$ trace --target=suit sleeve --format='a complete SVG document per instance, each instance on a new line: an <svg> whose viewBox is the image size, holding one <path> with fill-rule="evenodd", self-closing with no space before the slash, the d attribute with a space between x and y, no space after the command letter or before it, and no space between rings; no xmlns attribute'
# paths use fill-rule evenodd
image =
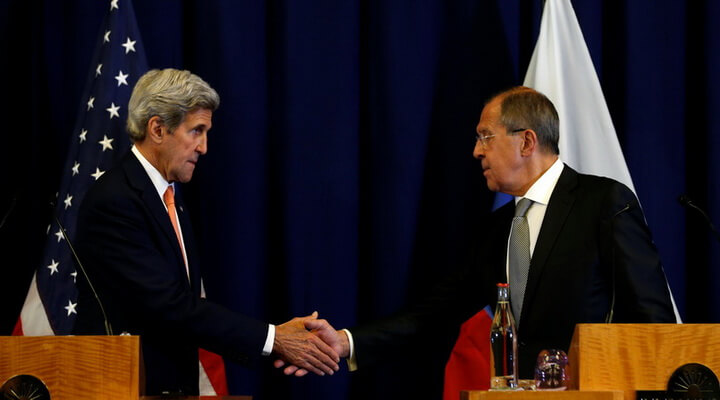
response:
<svg viewBox="0 0 720 400"><path fill-rule="evenodd" d="M429 296L410 308L385 318L350 329L353 335L357 365L361 369L380 361L386 356L396 357L400 351L410 351L414 348L423 348L431 343L435 346L451 346L450 340L455 339L461 323L472 315L472 310L479 311L482 307L473 305L480 302L468 295L475 294L464 287L470 280L460 274L456 274L435 287Z"/></svg>
<svg viewBox="0 0 720 400"><path fill-rule="evenodd" d="M379 361L384 357L395 357L399 350L425 349L429 346L447 346L445 354L449 354L462 323L486 306L495 304L497 299L496 283L506 281L504 264L504 251L490 251L497 248L505 249L509 223L505 223L512 215L513 207L506 207L490 215L484 222L486 226L478 232L466 254L463 264L429 290L428 294L405 310L383 319L351 329L354 341L358 367L364 368ZM452 266L442 266L442 268L452 268Z"/></svg>
<svg viewBox="0 0 720 400"><path fill-rule="evenodd" d="M133 334L138 333L155 337L170 337L183 340L240 361L260 357L268 328L267 324L233 312L219 305L200 299L191 289L183 266L179 269L178 262L158 229L154 229L157 223L139 198L114 192L88 196L82 208L79 225L78 241L82 255L87 261L88 273L97 286L116 330L126 330Z"/></svg>
<svg viewBox="0 0 720 400"><path fill-rule="evenodd" d="M648 322L653 323L676 322L669 290L664 270L641 208L636 197L626 186L616 182L612 187L609 196L610 209L612 214L608 215L610 240L605 252L611 257L615 286L615 302L613 322Z"/></svg>

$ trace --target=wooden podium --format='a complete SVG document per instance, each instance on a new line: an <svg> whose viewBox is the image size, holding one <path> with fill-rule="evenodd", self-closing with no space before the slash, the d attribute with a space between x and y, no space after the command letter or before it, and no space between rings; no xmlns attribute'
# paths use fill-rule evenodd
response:
<svg viewBox="0 0 720 400"><path fill-rule="evenodd" d="M498 391L482 391L477 390L473 391L462 391L460 395L460 400L623 400L623 392L619 391L576 391L572 390L564 391L514 391L510 392Z"/></svg>
<svg viewBox="0 0 720 400"><path fill-rule="evenodd" d="M28 374L39 378L47 387L53 400L90 399L122 399L137 400L140 394L140 342L138 336L0 336L0 384L16 375Z"/></svg>
<svg viewBox="0 0 720 400"><path fill-rule="evenodd" d="M669 378L678 367L690 363L700 363L711 369L716 375L720 374L720 325L716 324L578 324L575 329L569 353L569 361L571 369L572 388L580 391L595 390L624 390L626 400L634 399L636 390L666 390Z"/></svg>
<svg viewBox="0 0 720 400"><path fill-rule="evenodd" d="M475 400L518 400L591 400L634 400L637 390L666 390L668 381L677 368L687 363L700 363L711 369L716 375L720 374L720 324L577 324L569 351L570 376L571 380L569 390L564 392L523 391L519 392L499 392L467 391L461 392L460 399Z"/></svg>

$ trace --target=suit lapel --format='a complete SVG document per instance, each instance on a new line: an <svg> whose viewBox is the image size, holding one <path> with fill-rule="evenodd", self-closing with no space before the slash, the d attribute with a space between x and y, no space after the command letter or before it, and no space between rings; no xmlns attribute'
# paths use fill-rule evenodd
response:
<svg viewBox="0 0 720 400"><path fill-rule="evenodd" d="M164 238L169 241L170 245L174 250L175 255L179 261L184 273L185 269L184 262L175 231L169 218L168 213L162 200L159 196L156 189L143 167L132 152L129 152L123 165L130 184L138 193L143 202L148 209L163 233Z"/></svg>
<svg viewBox="0 0 720 400"><path fill-rule="evenodd" d="M195 250L195 242L190 220L182 195L182 190L178 188L175 199L176 203L176 208L178 216L179 222L182 228L182 232L189 269L189 274L191 285L198 296L200 295L200 282L201 276L200 271L194 257L196 253ZM179 185L175 184L177 188Z"/></svg>
<svg viewBox="0 0 720 400"><path fill-rule="evenodd" d="M573 191L577 184L577 172L565 165L551 196L538 237L532 257L523 302L522 317L526 316L527 307L533 303L540 277L547 263L548 258L565 223L575 201Z"/></svg>

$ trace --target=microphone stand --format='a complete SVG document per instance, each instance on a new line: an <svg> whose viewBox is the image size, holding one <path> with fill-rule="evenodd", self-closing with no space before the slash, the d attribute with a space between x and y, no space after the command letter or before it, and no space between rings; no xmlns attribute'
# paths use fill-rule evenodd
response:
<svg viewBox="0 0 720 400"><path fill-rule="evenodd" d="M64 227L54 211L55 203L51 202L50 204L53 209L53 217L56 223L57 223L62 234L67 243L73 257L78 266L99 306L103 318L105 331L106 335L110 336L113 335L112 328L102 303L83 266L70 240Z"/></svg>
<svg viewBox="0 0 720 400"><path fill-rule="evenodd" d="M720 242L720 233L713 224L710 218L704 210L699 207L686 195L681 195L678 199L679 203L686 208L694 209L701 214L708 225L715 238Z"/></svg>

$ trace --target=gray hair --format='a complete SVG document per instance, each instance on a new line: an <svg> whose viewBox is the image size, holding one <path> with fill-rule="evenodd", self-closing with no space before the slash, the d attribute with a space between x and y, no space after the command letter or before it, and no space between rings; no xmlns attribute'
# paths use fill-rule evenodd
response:
<svg viewBox="0 0 720 400"><path fill-rule="evenodd" d="M500 121L509 132L520 129L531 129L536 132L540 147L553 154L559 154L559 119L558 114L552 102L543 94L529 87L518 86L501 93L494 98L501 97Z"/></svg>
<svg viewBox="0 0 720 400"><path fill-rule="evenodd" d="M145 140L147 122L154 116L158 116L168 128L171 133L181 124L188 112L197 109L208 109L214 112L218 107L220 102L219 95L208 83L189 71L168 68L161 70L156 69L148 71L139 79L134 88L128 106L127 129L131 140L135 142Z"/></svg>

